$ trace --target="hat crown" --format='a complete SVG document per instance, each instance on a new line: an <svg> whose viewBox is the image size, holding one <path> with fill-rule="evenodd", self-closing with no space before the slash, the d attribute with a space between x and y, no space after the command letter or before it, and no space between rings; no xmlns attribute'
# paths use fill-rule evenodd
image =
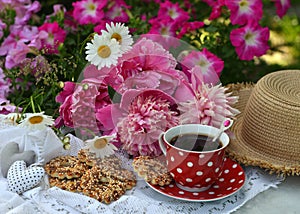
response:
<svg viewBox="0 0 300 214"><path fill-rule="evenodd" d="M279 161L285 161L296 165L300 165L300 70L286 70L272 73L265 76L258 81L253 90L245 108L240 132L242 139L254 149L267 156L271 156Z"/></svg>

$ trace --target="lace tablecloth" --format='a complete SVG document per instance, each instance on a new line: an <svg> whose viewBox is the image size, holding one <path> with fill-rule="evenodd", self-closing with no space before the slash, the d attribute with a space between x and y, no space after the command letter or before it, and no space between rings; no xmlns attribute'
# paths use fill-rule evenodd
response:
<svg viewBox="0 0 300 214"><path fill-rule="evenodd" d="M129 191L118 200L108 205L101 203L94 199L77 193L68 192L55 187L50 188L47 184L47 176L44 180L41 185L20 195L7 191L7 182L5 178L0 178L0 213L15 214L30 214L34 213L49 214L77 214L86 213L86 214L101 213L165 213L179 214L186 213L207 213L211 214L224 213L230 213L236 210L258 194L266 190L271 187L275 187L282 182L283 178L274 175L270 175L263 170L255 167L244 167L246 178L245 184L239 191L232 195L220 200L208 202L191 202L170 198L155 191L151 188L142 180L138 180L136 187ZM71 150L63 152L65 154L75 155L80 147L80 140L71 135ZM119 153L119 157L124 159L125 167L131 169L131 162L123 154ZM0 127L4 129L8 127Z"/></svg>

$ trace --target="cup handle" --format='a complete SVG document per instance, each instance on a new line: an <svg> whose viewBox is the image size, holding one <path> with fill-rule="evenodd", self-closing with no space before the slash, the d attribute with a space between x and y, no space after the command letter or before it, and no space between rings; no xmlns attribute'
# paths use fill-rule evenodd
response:
<svg viewBox="0 0 300 214"><path fill-rule="evenodd" d="M159 136L158 142L159 142L160 149L161 149L164 155L166 155L166 148L164 144L163 138L164 132L162 132Z"/></svg>

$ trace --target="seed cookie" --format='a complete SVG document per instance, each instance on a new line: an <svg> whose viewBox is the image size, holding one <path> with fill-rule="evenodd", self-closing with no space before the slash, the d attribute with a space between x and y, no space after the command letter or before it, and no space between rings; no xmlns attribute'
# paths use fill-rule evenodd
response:
<svg viewBox="0 0 300 214"><path fill-rule="evenodd" d="M147 182L148 182L154 185L164 186L169 184L173 181L172 177L168 171L166 165L161 161L155 158L155 159L149 156L139 156L135 158L134 159L132 164L135 172Z"/></svg>
<svg viewBox="0 0 300 214"><path fill-rule="evenodd" d="M74 156L60 156L51 160L47 163L46 163L44 167L46 172L52 177L58 178L61 179L72 179L81 177L85 172L88 168L88 167L85 163L81 162L80 162L78 158Z"/></svg>

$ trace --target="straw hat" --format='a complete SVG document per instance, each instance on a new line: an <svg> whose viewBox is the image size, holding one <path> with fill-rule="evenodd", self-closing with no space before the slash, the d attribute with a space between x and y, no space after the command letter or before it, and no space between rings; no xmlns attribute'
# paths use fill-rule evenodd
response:
<svg viewBox="0 0 300 214"><path fill-rule="evenodd" d="M241 111L231 130L235 133L227 149L228 156L245 165L259 166L263 168L268 169L270 173L274 173L289 175L300 175L300 70L284 70L267 74L263 77L255 84L233 84L228 87L234 94L239 96L239 101L235 107Z"/></svg>

